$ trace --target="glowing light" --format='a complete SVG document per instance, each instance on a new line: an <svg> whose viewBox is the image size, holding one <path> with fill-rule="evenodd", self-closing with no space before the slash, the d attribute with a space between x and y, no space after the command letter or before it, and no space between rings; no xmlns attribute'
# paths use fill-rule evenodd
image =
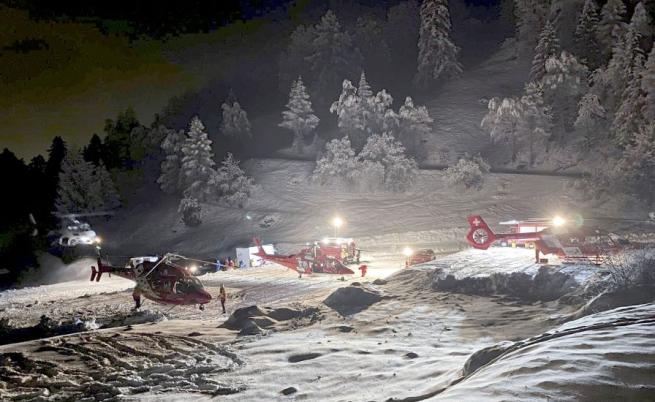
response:
<svg viewBox="0 0 655 402"><path fill-rule="evenodd" d="M566 224L566 220L563 218L559 216L555 216L552 220L552 222L553 226L557 227L562 226L565 224Z"/></svg>
<svg viewBox="0 0 655 402"><path fill-rule="evenodd" d="M98 236L96 236L94 240L96 244L100 244L102 243L102 239Z"/></svg>
<svg viewBox="0 0 655 402"><path fill-rule="evenodd" d="M189 266L188 269L191 272L196 272L198 268L197 267L195 264L193 264Z"/></svg>
<svg viewBox="0 0 655 402"><path fill-rule="evenodd" d="M408 257L412 256L414 251L409 247L405 247L403 250L403 254L407 257Z"/></svg>
<svg viewBox="0 0 655 402"><path fill-rule="evenodd" d="M342 219L338 216L335 216L332 221L332 225L337 228L340 228L343 224L344 223Z"/></svg>

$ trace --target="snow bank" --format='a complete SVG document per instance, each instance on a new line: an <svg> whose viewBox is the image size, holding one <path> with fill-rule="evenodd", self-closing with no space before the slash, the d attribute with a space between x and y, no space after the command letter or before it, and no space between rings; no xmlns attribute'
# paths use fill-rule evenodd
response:
<svg viewBox="0 0 655 402"><path fill-rule="evenodd" d="M619 308L572 321L542 335L509 345L505 344L493 348L500 351L499 356L491 359L489 363L437 396L434 400L554 400L565 401L588 400L651 400L655 392L652 377L655 360L655 339L652 335L655 330L655 303ZM480 351L472 356L480 356Z"/></svg>
<svg viewBox="0 0 655 402"><path fill-rule="evenodd" d="M370 306L378 302L384 298L380 290L371 285L355 282L349 286L338 289L325 299L323 303L336 311L343 316L356 314L364 310Z"/></svg>

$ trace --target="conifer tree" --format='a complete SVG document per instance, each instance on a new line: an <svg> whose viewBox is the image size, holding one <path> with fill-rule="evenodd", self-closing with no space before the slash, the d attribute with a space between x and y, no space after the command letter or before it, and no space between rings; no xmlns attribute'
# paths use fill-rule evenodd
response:
<svg viewBox="0 0 655 402"><path fill-rule="evenodd" d="M642 71L641 88L645 97L642 112L643 116L646 121L655 121L655 47L654 45L649 55L643 73Z"/></svg>
<svg viewBox="0 0 655 402"><path fill-rule="evenodd" d="M411 97L406 97L404 105L400 107L398 115L399 122L398 133L397 137L402 143L409 154L420 160L426 158L425 148L423 144L427 139L431 133L431 126L434 121L430 116L426 107L422 106L416 107Z"/></svg>
<svg viewBox="0 0 655 402"><path fill-rule="evenodd" d="M209 185L210 178L215 174L214 167L215 164L211 146L212 142L208 137L205 131L204 125L198 117L194 116L190 123L187 137L181 146L182 162L180 174L185 197L195 198L199 201L204 201L210 198L215 193L215 189Z"/></svg>
<svg viewBox="0 0 655 402"><path fill-rule="evenodd" d="M576 55L592 70L600 66L601 60L600 48L596 39L596 32L598 24L598 11L596 2L593 0L585 0L585 2L575 30L574 39L576 50Z"/></svg>
<svg viewBox="0 0 655 402"><path fill-rule="evenodd" d="M602 138L603 129L607 120L606 112L601 104L598 96L592 93L588 93L580 99L578 115L574 125L576 129L582 131L584 140L584 146L586 149L590 149L599 142Z"/></svg>
<svg viewBox="0 0 655 402"><path fill-rule="evenodd" d="M459 75L463 70L458 60L459 49L453 42L450 36L451 24L447 0L426 0L421 4L420 13L421 22L418 46L419 50L418 61L418 69L415 81L420 84L430 83L440 78Z"/></svg>
<svg viewBox="0 0 655 402"><path fill-rule="evenodd" d="M639 52L635 57L634 64L629 72L627 85L623 92L621 103L614 117L611 130L615 140L619 145L624 147L629 144L633 143L634 137L643 123L642 110L644 99L641 89L640 81L643 68L643 58Z"/></svg>
<svg viewBox="0 0 655 402"><path fill-rule="evenodd" d="M346 79L342 85L342 91L337 101L333 102L330 108L330 112L337 115L339 129L344 135L348 136L355 149L361 149L366 141L366 136L364 123L362 119L362 106L360 98L357 94L357 90L350 81Z"/></svg>
<svg viewBox="0 0 655 402"><path fill-rule="evenodd" d="M626 7L623 0L608 0L601 10L601 17L598 25L597 34L597 38L602 47L602 53L606 56L608 56L617 42L622 36L625 30L626 25L623 19L626 13Z"/></svg>
<svg viewBox="0 0 655 402"><path fill-rule="evenodd" d="M112 179L110 174L101 160L94 170L95 172L95 178L97 182L102 200L102 205L101 209L106 210L113 210L121 206L120 196Z"/></svg>
<svg viewBox="0 0 655 402"><path fill-rule="evenodd" d="M215 174L210 181L210 186L216 189L220 200L228 205L243 208L253 190L253 179L247 176L243 170L239 166L239 161L234 159L232 154L228 153L226 158L222 161L221 165L217 170Z"/></svg>
<svg viewBox="0 0 655 402"><path fill-rule="evenodd" d="M292 85L286 110L282 112L283 120L278 126L291 130L294 134L293 147L298 153L303 153L303 146L305 138L316 128L319 122L319 118L314 114L310 97L306 90L301 77L299 77Z"/></svg>
<svg viewBox="0 0 655 402"><path fill-rule="evenodd" d="M538 43L535 49L535 54L532 62L532 66L530 74L531 81L539 81L545 76L545 63L548 58L559 53L559 43L553 25L548 21L547 21L540 35Z"/></svg>
<svg viewBox="0 0 655 402"><path fill-rule="evenodd" d="M182 156L181 149L185 139L185 135L183 131L179 131L171 129L166 129L166 134L161 144L161 148L164 154L164 159L160 164L161 170L160 176L157 181L162 191L169 194L176 193L182 189L181 177L180 172L182 160Z"/></svg>
<svg viewBox="0 0 655 402"><path fill-rule="evenodd" d="M95 212L103 209L103 202L100 184L96 177L93 164L85 161L79 151L68 151L62 163L57 194L56 209L62 213L82 213Z"/></svg>
<svg viewBox="0 0 655 402"><path fill-rule="evenodd" d="M348 137L345 136L340 139L334 139L328 142L325 147L325 152L317 159L316 166L313 172L312 180L323 185L333 183L340 182L343 184L351 184L353 175L357 168L357 164L354 151Z"/></svg>
<svg viewBox="0 0 655 402"><path fill-rule="evenodd" d="M222 112L222 118L220 130L224 135L241 140L252 137L251 130L251 126L246 111L242 109L242 108L231 90L227 99L221 106Z"/></svg>

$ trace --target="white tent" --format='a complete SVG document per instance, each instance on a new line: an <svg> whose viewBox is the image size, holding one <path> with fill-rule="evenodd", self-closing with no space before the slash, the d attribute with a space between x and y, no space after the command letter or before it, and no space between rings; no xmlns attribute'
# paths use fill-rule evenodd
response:
<svg viewBox="0 0 655 402"><path fill-rule="evenodd" d="M264 261L259 257L256 254L258 251L257 247L249 247L247 248L236 248L236 265L239 267L257 267L263 265ZM274 248L272 244L268 244L262 246L267 254L274 254Z"/></svg>

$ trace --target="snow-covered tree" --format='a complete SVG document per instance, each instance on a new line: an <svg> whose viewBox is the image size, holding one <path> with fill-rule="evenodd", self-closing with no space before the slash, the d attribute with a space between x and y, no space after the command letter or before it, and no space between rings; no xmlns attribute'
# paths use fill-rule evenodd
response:
<svg viewBox="0 0 655 402"><path fill-rule="evenodd" d="M189 227L193 227L197 226L201 224L201 206L197 199L190 197L185 196L180 202L178 208L178 212L181 216L181 218L185 225Z"/></svg>
<svg viewBox="0 0 655 402"><path fill-rule="evenodd" d="M510 144L510 149L512 162L516 162L519 149L519 145L523 121L523 106L519 100L514 98L494 98L489 101L487 114L483 119L481 123L482 129L488 132L492 143L506 142Z"/></svg>
<svg viewBox="0 0 655 402"><path fill-rule="evenodd" d="M222 119L220 129L223 134L229 137L241 139L252 137L251 130L251 126L246 112L241 106L234 96L232 90L226 101L221 105L222 113Z"/></svg>
<svg viewBox="0 0 655 402"><path fill-rule="evenodd" d="M319 123L319 118L314 114L309 94L307 92L301 77L299 77L292 85L289 96L289 100L286 105L287 109L282 114L283 119L279 126L291 130L294 134L293 148L299 153L303 153L303 147L306 136L312 133Z"/></svg>
<svg viewBox="0 0 655 402"><path fill-rule="evenodd" d="M100 194L102 201L102 210L113 210L118 208L121 206L121 202L119 194L109 172L101 160L94 170L95 172L95 179L99 188Z"/></svg>
<svg viewBox="0 0 655 402"><path fill-rule="evenodd" d="M622 174L620 179L627 184L635 195L652 205L655 201L655 193L652 188L655 188L655 122L651 121L646 124L642 125L635 134L632 143L628 145L624 151L622 160L618 168Z"/></svg>
<svg viewBox="0 0 655 402"><path fill-rule="evenodd" d="M373 92L366 78L365 72L363 71L362 71L356 93L362 99L367 99L373 96Z"/></svg>
<svg viewBox="0 0 655 402"><path fill-rule="evenodd" d="M483 173L479 164L472 160L461 158L457 164L448 167L444 173L444 176L447 183L452 186L462 186L467 189L473 188L478 190L481 189L484 181Z"/></svg>
<svg viewBox="0 0 655 402"><path fill-rule="evenodd" d="M623 19L626 13L626 7L623 0L608 0L601 10L601 16L597 30L597 38L602 47L602 51L605 56L609 55L617 42L622 36L625 29L626 25Z"/></svg>
<svg viewBox="0 0 655 402"><path fill-rule="evenodd" d="M646 121L655 121L655 47L654 45L649 55L643 73L642 71L641 87L645 97L642 113Z"/></svg>
<svg viewBox="0 0 655 402"><path fill-rule="evenodd" d="M66 155L61 165L61 171L59 175L59 184L57 192L56 209L62 213L77 213L96 212L103 209L104 205L101 185L97 179L94 165L90 162L85 161L79 151L69 150Z"/></svg>
<svg viewBox="0 0 655 402"><path fill-rule="evenodd" d="M235 206L242 208L250 197L254 187L252 178L246 175L244 171L239 166L239 161L234 159L232 154L228 153L226 157L222 162L216 173L210 180L210 185L218 191L219 199L224 203L231 206Z"/></svg>
<svg viewBox="0 0 655 402"><path fill-rule="evenodd" d="M404 105L400 107L398 115L398 124L397 137L404 146L409 154L420 160L425 158L426 154L425 148L423 144L431 134L431 126L434 121L430 116L426 107L422 106L416 107L411 97L406 97Z"/></svg>
<svg viewBox="0 0 655 402"><path fill-rule="evenodd" d="M368 106L367 109L370 113L368 119L364 120L364 128L369 135L371 134L385 132L391 132L396 130L398 125L398 119L397 115L392 109L393 100L392 96L383 89L377 93L374 97L369 97L366 102ZM365 102L363 98L361 102Z"/></svg>
<svg viewBox="0 0 655 402"><path fill-rule="evenodd" d="M515 0L514 9L517 25L517 36L518 40L525 49L533 50L537 43L539 34L547 20L549 12L550 1L544 0Z"/></svg>
<svg viewBox="0 0 655 402"><path fill-rule="evenodd" d="M415 161L405 155L405 150L401 143L396 140L392 135L385 133L381 135L375 134L369 137L366 144L360 153L357 158L362 167L361 172L384 171L382 184L387 190L396 191L401 191L406 189L414 183L417 173L417 165ZM359 177L360 181L365 180L371 177Z"/></svg>
<svg viewBox="0 0 655 402"><path fill-rule="evenodd" d="M588 72L587 68L571 55L564 51L558 56L550 57L546 62L546 73L543 79L544 98L547 104L552 108L553 120L556 131L555 139L562 143L564 142L564 133L571 130L577 115L579 99L588 91L588 83L587 78Z"/></svg>
<svg viewBox="0 0 655 402"><path fill-rule="evenodd" d="M463 71L458 59L459 49L450 38L451 24L447 0L424 0L420 9L421 26L420 27L418 47L419 49L417 74L414 80L418 83L429 83L440 78L458 75Z"/></svg>
<svg viewBox="0 0 655 402"><path fill-rule="evenodd" d="M541 84L535 83L528 83L526 87L525 95L520 100L521 105L520 109L522 113L521 120L520 143L521 147L527 149L528 155L528 161L530 165L534 164L536 156L536 148L540 146L547 148L547 141L552 129L552 121L551 110L545 103L543 97L543 88Z"/></svg>
<svg viewBox="0 0 655 402"><path fill-rule="evenodd" d="M633 138L643 123L642 110L644 99L641 89L641 74L643 70L643 58L637 53L635 64L629 73L627 85L622 95L622 101L614 117L611 128L612 133L616 142L621 146L625 146L633 142Z"/></svg>
<svg viewBox="0 0 655 402"><path fill-rule="evenodd" d="M332 11L328 10L318 23L313 28L314 37L310 52L305 58L311 73L315 78L315 85L311 87L315 93L332 93L334 86L342 77L347 76L360 69L361 61L361 54L354 44L352 35L343 29L336 16Z"/></svg>
<svg viewBox="0 0 655 402"><path fill-rule="evenodd" d="M333 102L330 108L330 112L337 115L339 129L343 134L348 136L356 149L361 149L366 140L366 134L364 130L364 123L362 119L363 113L360 98L357 94L357 90L350 81L346 79L342 85L342 91L337 101Z"/></svg>
<svg viewBox="0 0 655 402"><path fill-rule="evenodd" d="M211 146L212 142L208 137L203 124L197 116L194 116L190 123L187 137L181 146L182 162L180 172L181 182L185 197L195 198L199 201L204 201L211 197L214 190L209 184L210 178L215 174L214 167L215 164Z"/></svg>
<svg viewBox="0 0 655 402"><path fill-rule="evenodd" d="M161 144L161 148L164 154L164 159L161 163L161 174L157 181L159 183L161 190L169 194L175 193L181 190L181 182L180 171L182 159L181 148L185 138L184 132L171 129L166 129L166 135Z"/></svg>
<svg viewBox="0 0 655 402"><path fill-rule="evenodd" d="M357 17L354 33L354 43L361 52L363 59L363 66L374 77L379 79L388 74L388 69L391 59L391 51L387 43L384 34L384 23L378 19L371 16Z"/></svg>
<svg viewBox="0 0 655 402"><path fill-rule="evenodd" d="M636 68L642 69L642 66L634 67L641 63L637 60L643 61L643 53L639 45L639 41L640 37L634 26L629 25L623 37L618 41L614 47L610 61L605 71L603 79L608 87L605 102L608 111L614 112L622 101L622 96L628 84L628 79Z"/></svg>
<svg viewBox="0 0 655 402"><path fill-rule="evenodd" d="M417 0L406 0L390 8L387 14L387 22L384 26L386 42L390 48L392 60L391 66L395 77L412 75L416 70L416 64L418 56L418 50L417 46L419 35L420 18L419 17L419 6Z"/></svg>
<svg viewBox="0 0 655 402"><path fill-rule="evenodd" d="M639 35L641 39L641 43L645 46L649 46L652 44L653 34L653 27L652 22L647 10L644 6L643 2L638 2L634 10L633 14L631 18L630 24ZM646 47L645 50L649 50Z"/></svg>
<svg viewBox="0 0 655 402"><path fill-rule="evenodd" d="M321 184L326 184L340 182L346 184L351 183L352 175L357 170L357 164L355 156L355 152L351 146L350 139L346 136L340 139L334 139L328 142L325 147L325 151L317 160L315 170L314 168L312 180Z"/></svg>
<svg viewBox="0 0 655 402"><path fill-rule="evenodd" d="M588 67L593 70L601 65L601 57L600 48L596 39L596 32L598 24L598 9L595 0L585 0L585 2L577 24L574 36L576 54L579 59L583 60Z"/></svg>
<svg viewBox="0 0 655 402"><path fill-rule="evenodd" d="M607 119L606 111L600 103L599 97L596 94L588 93L582 97L579 103L578 115L574 124L575 128L583 133L584 145L585 149L590 149L599 142L602 138Z"/></svg>
<svg viewBox="0 0 655 402"><path fill-rule="evenodd" d="M531 81L539 81L545 76L545 64L547 59L559 53L559 43L553 25L548 21L547 21L539 37L538 43L535 49L535 54L533 59L530 74Z"/></svg>

